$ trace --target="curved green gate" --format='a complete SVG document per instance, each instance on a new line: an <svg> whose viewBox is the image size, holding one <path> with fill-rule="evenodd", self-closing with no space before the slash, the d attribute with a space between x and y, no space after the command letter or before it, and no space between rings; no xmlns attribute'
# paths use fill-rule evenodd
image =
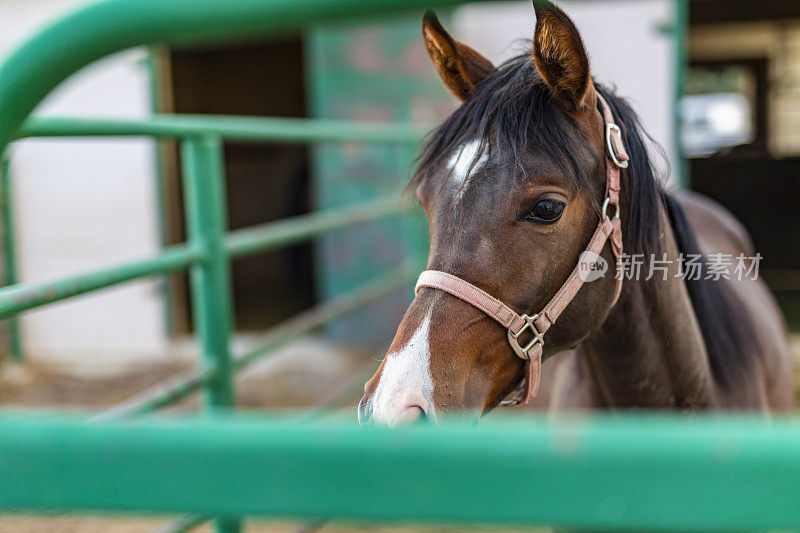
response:
<svg viewBox="0 0 800 533"><path fill-rule="evenodd" d="M0 154L16 139L41 137L140 136L180 140L189 240L150 258L54 282L16 284L0 289L0 318L11 318L23 311L130 280L188 269L203 363L200 370L92 420L0 413L0 509L19 511L108 511L193 513L173 525L181 531L216 516L219 531L238 531L241 516L252 515L293 518L510 524L605 529L714 530L800 528L800 426L793 420L645 417L548 421L543 419L490 422L482 426L415 427L391 431L356 427L353 420L313 424L294 419L234 417L226 411L232 406L234 372L297 335L357 309L411 280L419 265L405 264L270 331L262 345L247 353L232 354L230 344L231 317L230 260L307 240L331 231L400 214L398 198L390 197L226 233L222 140L291 142L346 141L413 144L423 134L412 126L359 124L326 120L237 118L216 116L158 116L139 121L28 117L36 105L69 75L93 61L133 45L207 43L244 39L319 22L428 7L428 0L106 0L60 20L21 47L0 67ZM202 388L210 415L184 419L127 419L162 408ZM459 0L437 0L435 4L456 4Z"/></svg>

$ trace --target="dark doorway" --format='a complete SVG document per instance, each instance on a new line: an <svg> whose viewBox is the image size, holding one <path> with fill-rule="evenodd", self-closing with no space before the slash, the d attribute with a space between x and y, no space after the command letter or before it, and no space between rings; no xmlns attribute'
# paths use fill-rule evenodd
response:
<svg viewBox="0 0 800 533"><path fill-rule="evenodd" d="M782 25L791 17L800 17L800 2L784 0L758 3L744 1L690 1L690 33L696 30L707 37L716 28L716 38L698 49L689 66L684 99L684 149L689 155L689 187L718 201L743 223L750 233L756 249L762 256L760 272L780 303L792 329L800 330L800 251L796 244L800 239L800 211L796 208L800 195L800 153L775 148L776 140L788 134L770 125L781 109L775 104L775 89L791 82L785 68L779 68L786 60L782 49L754 44L732 47L745 31L756 31L755 21L761 30L780 39ZM723 118L719 110L732 104L740 104L738 113L728 112L718 126L727 121L727 127L738 122L745 134L735 134L727 143L724 134L717 138L709 134L707 150L687 133L722 131L726 128L713 128L714 117ZM687 128L686 111L693 98L696 105L706 101L706 115L699 111L699 104L691 113L696 129ZM703 130L703 118L707 118L709 127ZM733 28L737 31L726 32L719 28ZM731 117L738 117L738 121L730 121Z"/></svg>
<svg viewBox="0 0 800 533"><path fill-rule="evenodd" d="M690 25L720 22L732 22L781 21L793 18L800 18L800 3L795 0L771 0L764 2L755 2L751 0L691 0L689 4Z"/></svg>
<svg viewBox="0 0 800 533"><path fill-rule="evenodd" d="M167 53L166 85L170 111L176 113L242 115L272 117L306 117L306 100L303 43L299 36L289 36L267 42L243 46L208 49L172 50ZM225 153L229 222L230 229L242 228L307 213L310 209L308 149L305 145L259 144L225 142ZM235 309L235 327L239 330L262 330L315 303L312 246L305 244L269 253L235 261L232 268ZM174 216L180 212L180 180L173 176L167 176L172 192L168 197L170 241L179 242L184 239L183 216ZM190 311L185 281L172 290L176 330L188 330ZM170 166L179 172L177 159Z"/></svg>

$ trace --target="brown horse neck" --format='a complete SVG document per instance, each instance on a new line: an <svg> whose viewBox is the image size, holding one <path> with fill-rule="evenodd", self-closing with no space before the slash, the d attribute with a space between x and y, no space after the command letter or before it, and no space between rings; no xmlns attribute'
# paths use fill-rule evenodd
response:
<svg viewBox="0 0 800 533"><path fill-rule="evenodd" d="M639 280L625 280L620 299L599 331L580 345L581 359L589 380L591 397L596 406L612 408L673 408L684 409L707 408L714 405L714 382L700 329L684 281L679 277L678 246L666 215L662 209L661 224L662 249L666 254L668 272L665 280L658 270L648 282L647 260L643 266Z"/></svg>

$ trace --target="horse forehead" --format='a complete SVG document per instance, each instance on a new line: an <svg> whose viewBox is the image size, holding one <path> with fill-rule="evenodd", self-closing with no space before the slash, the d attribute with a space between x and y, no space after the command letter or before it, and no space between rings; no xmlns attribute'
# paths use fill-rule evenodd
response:
<svg viewBox="0 0 800 533"><path fill-rule="evenodd" d="M447 161L446 168L449 178L446 182L444 189L448 198L447 202L453 209L457 209L464 198L466 192L472 184L472 179L488 161L488 151L486 145L478 138L467 141L455 148Z"/></svg>
<svg viewBox="0 0 800 533"><path fill-rule="evenodd" d="M491 257L491 236L496 234L496 229L493 225L505 203L502 197L506 188L493 179L474 181L475 175L484 168L488 160L488 151L480 139L473 139L460 145L452 151L446 163L446 170L436 195L435 216L431 216L431 226L435 236L431 254L444 263L449 264L466 253L473 254L479 251L482 257Z"/></svg>
<svg viewBox="0 0 800 533"><path fill-rule="evenodd" d="M470 177L484 165L487 159L487 155L485 147L480 139L473 139L457 147L452 153L448 161L447 166L452 178L456 185L466 185Z"/></svg>

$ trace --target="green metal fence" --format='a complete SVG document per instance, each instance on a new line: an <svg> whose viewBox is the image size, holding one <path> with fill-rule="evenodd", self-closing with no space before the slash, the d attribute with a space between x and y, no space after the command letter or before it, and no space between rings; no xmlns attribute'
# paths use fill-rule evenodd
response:
<svg viewBox="0 0 800 533"><path fill-rule="evenodd" d="M378 143L416 143L424 132L411 125L370 125L336 121L212 116L156 116L140 121L27 117L37 103L70 74L85 65L118 50L137 45L207 43L254 37L334 18L384 13L404 8L421 6L423 2L363 1L330 2L322 1L169 1L112 0L90 6L59 21L21 47L0 67L0 153L4 154L2 168L3 217L6 286L0 289L0 318L9 319L13 357L22 358L17 315L23 311L135 279L189 269L192 301L202 359L199 369L94 418L96 420L144 414L172 404L201 389L205 394L207 408L224 409L234 406L234 373L297 336L359 309L411 281L416 268L406 263L349 293L311 309L266 333L260 343L247 353L232 355L230 347L232 309L229 261L289 246L336 230L401 214L400 195L379 198L356 205L323 211L228 233L222 153L224 141L289 143L355 141ZM176 139L180 142L188 243L164 248L157 256L51 282L18 283L15 269L8 144L15 140L37 137L105 137L140 136ZM217 518L219 531L238 531L238 518ZM173 529L178 530L208 520L205 516L180 519ZM27 508L6 502L4 508Z"/></svg>
<svg viewBox="0 0 800 533"><path fill-rule="evenodd" d="M17 283L15 271L6 271L8 285L0 290L0 318L14 320L20 312L130 280L188 269L202 359L199 369L91 419L0 413L0 509L7 511L94 511L187 513L169 528L183 531L214 517L219 531L239 531L243 515L287 518L542 525L602 529L715 530L800 528L800 426L795 420L636 418L552 421L527 419L488 424L482 427L409 428L392 431L357 428L353 420L309 424L309 420L235 417L224 413L233 406L233 380L237 371L295 337L376 300L412 280L418 266L405 264L336 299L322 303L266 333L257 348L235 355L230 348L231 316L230 260L298 243L332 231L401 214L396 196L226 233L222 144L224 140L287 142L342 141L412 143L423 133L411 125L369 125L320 120L193 116L157 116L141 121L39 118L28 114L63 79L92 61L134 45L209 43L256 37L338 18L366 16L428 6L428 0L107 0L65 17L26 43L0 67L0 154L4 154L2 170L3 227L10 228L8 146L15 140L34 137L141 136L180 140L189 242L163 249L157 256L53 282ZM202 389L211 415L195 419L128 420L135 415L149 414ZM7 230L3 247L13 253L13 240ZM435 4L456 4L460 0L436 0Z"/></svg>

